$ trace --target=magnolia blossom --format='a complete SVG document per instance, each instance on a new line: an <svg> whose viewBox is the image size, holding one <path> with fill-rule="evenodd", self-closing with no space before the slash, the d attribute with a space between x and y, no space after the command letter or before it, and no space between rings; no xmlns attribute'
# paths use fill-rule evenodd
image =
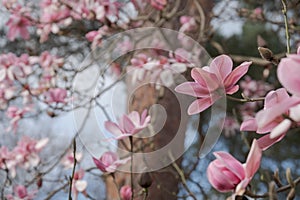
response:
<svg viewBox="0 0 300 200"><path fill-rule="evenodd" d="M120 190L120 195L122 200L131 200L132 192L132 188L130 186L126 185L124 186L122 186Z"/></svg>
<svg viewBox="0 0 300 200"><path fill-rule="evenodd" d="M258 140L259 146L264 150L271 146L273 144L281 140L292 125L293 122L290 120L292 119L296 122L300 121L297 116L298 107L296 107L300 102L300 98L294 97L290 97L287 92L283 87L274 91L269 92L265 98L264 109L260 111L256 114L255 118L250 118L244 121L241 125L240 131L255 131L260 134L262 134L270 132L270 136L269 134L263 137ZM288 118L284 117L284 115L290 116Z"/></svg>
<svg viewBox="0 0 300 200"><path fill-rule="evenodd" d="M18 124L19 120L23 118L23 117L27 112L31 111L31 108L29 107L19 108L15 106L10 106L7 110L6 114L8 118L10 118L11 119L10 124L11 124L10 127L8 127L7 131L13 130L15 133L18 127Z"/></svg>
<svg viewBox="0 0 300 200"><path fill-rule="evenodd" d="M14 149L13 152L15 156L15 160L16 160L18 165L26 169L30 167L36 167L40 162L40 158L38 154L47 144L49 140L48 138L44 138L40 140L36 140L28 137L27 136L23 136Z"/></svg>
<svg viewBox="0 0 300 200"><path fill-rule="evenodd" d="M147 115L147 111L146 109L142 112L141 116L137 111L132 111L129 115L124 115L119 119L119 123L117 124L110 121L106 121L105 124L105 128L111 133L115 136L115 139L119 140L129 136L132 136L136 134L142 130L147 127L150 122L151 116Z"/></svg>
<svg viewBox="0 0 300 200"><path fill-rule="evenodd" d="M118 167L126 163L130 158L125 159L121 160L119 158L117 154L113 152L109 151L107 152L105 152L99 159L93 158L93 160L97 167L99 169L103 172L107 172L111 173L115 172Z"/></svg>
<svg viewBox="0 0 300 200"><path fill-rule="evenodd" d="M87 185L88 184L87 181L83 180L82 180L84 176L85 172L83 169L80 169L74 173L74 176L72 186L72 190L74 198L74 200L77 200L79 192L80 193L84 193L82 194L87 195L86 191Z"/></svg>
<svg viewBox="0 0 300 200"><path fill-rule="evenodd" d="M40 160L38 153L45 147L48 142L48 138L46 138L39 140L35 140L26 136L23 136L14 149L10 151L7 147L3 146L0 149L0 168L3 169L7 169L12 177L16 177L16 167L19 166L23 168L27 169L30 167L35 167L39 164Z"/></svg>
<svg viewBox="0 0 300 200"><path fill-rule="evenodd" d="M61 161L61 163L65 168L66 169L71 169L74 165L74 155L73 151L70 150L63 158ZM80 162L83 157L83 156L82 152L76 152L75 155L76 161L79 162Z"/></svg>
<svg viewBox="0 0 300 200"><path fill-rule="evenodd" d="M24 39L29 39L30 35L29 36L28 28L31 24L31 18L28 9L19 5L19 6L16 7L11 14L9 19L7 23L5 24L7 25L9 30L8 31L7 36L9 40L13 41L18 35L22 37Z"/></svg>
<svg viewBox="0 0 300 200"><path fill-rule="evenodd" d="M66 89L60 88L50 88L45 94L45 102L50 103L66 103L67 91Z"/></svg>
<svg viewBox="0 0 300 200"><path fill-rule="evenodd" d="M102 44L102 41L103 37L109 34L109 30L108 26L104 26L100 27L97 31L92 31L88 32L85 36L86 37L88 41L92 42L91 47L93 49L95 49Z"/></svg>
<svg viewBox="0 0 300 200"><path fill-rule="evenodd" d="M34 199L37 192L36 190L34 191L28 192L25 186L21 185L19 185L14 187L14 195L10 194L6 196L7 200L32 200Z"/></svg>
<svg viewBox="0 0 300 200"><path fill-rule="evenodd" d="M180 29L179 28L179 32L189 32L195 30L197 27L196 21L193 17L187 16L181 16L180 18L180 22L182 25Z"/></svg>
<svg viewBox="0 0 300 200"><path fill-rule="evenodd" d="M236 85L240 78L247 72L251 62L244 62L239 66L232 70L233 64L231 58L225 55L222 55L215 58L211 63L209 67L208 66L201 68L193 68L191 74L192 78L196 81L192 82L186 82L181 84L175 88L177 92L193 96L198 98L189 106L188 110L188 114L191 115L199 113L203 111L209 107L219 99L226 94L232 94L238 91L239 87L240 86Z"/></svg>
<svg viewBox="0 0 300 200"><path fill-rule="evenodd" d="M150 0L151 6L152 6L158 10L163 10L164 8L167 4L167 0Z"/></svg>
<svg viewBox="0 0 300 200"><path fill-rule="evenodd" d="M243 195L245 191L247 186L250 182L260 165L261 160L262 152L256 140L254 140L247 158L246 163L242 164L227 152L215 152L214 154L217 159L210 163L207 170L207 175L209 181L215 189L221 192L226 192L233 191L237 195Z"/></svg>
<svg viewBox="0 0 300 200"><path fill-rule="evenodd" d="M132 82L135 83L139 81L143 81L146 79L155 84L157 89L159 89L161 84L167 87L173 86L174 82L174 77L179 74L185 72L190 65L186 61L182 62L179 62L179 59L175 59L172 57L168 58L160 55L159 59L153 59L145 54L139 54L130 60L132 65L127 67L128 72L132 73ZM183 59L180 60L183 61Z"/></svg>
<svg viewBox="0 0 300 200"><path fill-rule="evenodd" d="M298 96L300 96L300 80L299 76L300 72L300 48L299 46L297 53L298 54L291 54L286 56L288 57L281 59L281 60L278 66L277 72L278 78L281 84L292 94Z"/></svg>

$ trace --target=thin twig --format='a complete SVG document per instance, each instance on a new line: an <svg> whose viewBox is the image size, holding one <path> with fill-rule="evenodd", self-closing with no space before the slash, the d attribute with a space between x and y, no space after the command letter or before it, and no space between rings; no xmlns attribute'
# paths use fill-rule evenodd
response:
<svg viewBox="0 0 300 200"><path fill-rule="evenodd" d="M283 7L282 12L284 16L285 31L286 39L287 52L289 55L290 51L290 40L289 29L287 15L287 7L286 2L287 4L286 0L281 0Z"/></svg>
<svg viewBox="0 0 300 200"><path fill-rule="evenodd" d="M70 178L69 193L69 198L67 199L72 200L72 185L74 177L76 166L77 162L76 155L76 136L73 141L73 148L74 162L73 167L72 174Z"/></svg>

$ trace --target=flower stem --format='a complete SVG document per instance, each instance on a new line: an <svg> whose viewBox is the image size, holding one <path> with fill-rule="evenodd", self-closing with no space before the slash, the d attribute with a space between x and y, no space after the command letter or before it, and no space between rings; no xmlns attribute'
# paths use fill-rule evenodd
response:
<svg viewBox="0 0 300 200"><path fill-rule="evenodd" d="M281 0L283 7L282 12L284 16L285 30L286 40L287 52L289 55L290 51L290 40L289 29L288 24L287 13L287 9L286 0Z"/></svg>
<svg viewBox="0 0 300 200"><path fill-rule="evenodd" d="M74 162L72 172L72 174L69 180L70 180L69 183L70 184L69 187L69 195L68 199L71 200L72 200L72 188L74 176L77 162L76 157L76 138L74 138L73 141L73 148Z"/></svg>
<svg viewBox="0 0 300 200"><path fill-rule="evenodd" d="M133 200L134 196L134 191L133 186L134 188L133 179L133 137L131 136L129 136L130 143L131 159L130 171L131 179L131 189L132 191L131 200Z"/></svg>

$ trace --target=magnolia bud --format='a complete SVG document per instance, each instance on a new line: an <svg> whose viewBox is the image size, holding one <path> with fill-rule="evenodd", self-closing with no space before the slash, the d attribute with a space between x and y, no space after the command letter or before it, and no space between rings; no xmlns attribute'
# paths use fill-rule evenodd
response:
<svg viewBox="0 0 300 200"><path fill-rule="evenodd" d="M273 53L270 49L262 47L258 47L258 50L262 58L268 61L272 61L273 59Z"/></svg>
<svg viewBox="0 0 300 200"><path fill-rule="evenodd" d="M146 173L142 173L140 177L139 182L138 182L141 187L144 188L148 188L150 187L152 183L152 179L149 172L144 172Z"/></svg>

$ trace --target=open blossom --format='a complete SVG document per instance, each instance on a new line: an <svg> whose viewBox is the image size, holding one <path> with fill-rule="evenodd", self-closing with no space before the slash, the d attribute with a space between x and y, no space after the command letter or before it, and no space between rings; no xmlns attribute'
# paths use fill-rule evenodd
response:
<svg viewBox="0 0 300 200"><path fill-rule="evenodd" d="M32 200L34 199L37 192L38 191L32 191L28 192L25 186L21 185L18 185L14 187L14 195L10 194L6 196L7 200Z"/></svg>
<svg viewBox="0 0 300 200"><path fill-rule="evenodd" d="M298 96L300 96L300 80L299 76L300 72L300 48L299 46L297 53L298 54L291 54L286 56L288 57L281 59L281 60L278 66L277 72L280 83L292 94Z"/></svg>
<svg viewBox="0 0 300 200"><path fill-rule="evenodd" d="M247 72L251 62L244 62L233 70L232 71L233 63L230 57L225 55L221 55L212 60L211 65L201 68L193 68L191 72L191 76L196 81L192 82L186 82L179 85L175 88L175 91L181 93L193 96L198 98L189 106L188 110L188 114L191 115L199 113L203 111L209 107L220 98L226 94L222 94L223 89L225 90L224 93L228 94L232 94L238 91L239 87L240 86L236 85L240 78Z"/></svg>
<svg viewBox="0 0 300 200"><path fill-rule="evenodd" d="M36 167L40 162L40 158L38 154L47 144L49 140L48 138L44 138L40 140L36 140L28 137L24 135L13 150L14 155L18 165L26 169L30 167Z"/></svg>
<svg viewBox="0 0 300 200"><path fill-rule="evenodd" d="M15 106L10 106L7 110L6 114L8 118L12 119L11 120L10 123L10 127L6 130L9 131L11 130L16 131L18 127L18 124L19 120L23 118L24 114L25 114L31 110L31 108L29 107L19 108Z"/></svg>
<svg viewBox="0 0 300 200"><path fill-rule="evenodd" d="M103 172L107 172L111 173L115 172L118 167L126 163L130 158L120 160L119 157L116 153L109 151L107 152L105 152L99 159L93 158L93 160L97 167L99 169Z"/></svg>
<svg viewBox="0 0 300 200"><path fill-rule="evenodd" d="M179 28L179 32L187 32L195 30L197 27L196 21L195 18L188 16L181 16L180 18L180 22L182 25L180 29Z"/></svg>
<svg viewBox="0 0 300 200"><path fill-rule="evenodd" d="M28 28L31 24L29 11L27 9L20 6L17 6L12 12L8 21L6 24L7 25L9 30L8 31L7 36L9 40L14 41L17 36L21 36L24 39L29 39L30 35L29 34Z"/></svg>
<svg viewBox="0 0 300 200"><path fill-rule="evenodd" d="M122 200L130 200L132 195L132 188L130 186L126 185L124 186L122 186L120 190L120 195Z"/></svg>
<svg viewBox="0 0 300 200"><path fill-rule="evenodd" d="M50 88L45 94L45 102L50 103L66 103L67 94L67 90L62 88Z"/></svg>
<svg viewBox="0 0 300 200"><path fill-rule="evenodd" d="M71 169L73 167L74 163L74 155L73 151L70 150L63 158L61 161L61 163L65 168L66 169ZM76 151L75 156L77 163L80 162L83 157L83 156L82 152L77 152Z"/></svg>
<svg viewBox="0 0 300 200"><path fill-rule="evenodd" d="M95 49L102 44L102 40L104 36L108 35L109 31L109 28L107 26L103 26L101 27L96 31L92 31L88 32L85 36L86 37L88 41L92 42L91 47L93 49Z"/></svg>
<svg viewBox="0 0 300 200"><path fill-rule="evenodd" d="M116 140L122 139L126 137L135 135L136 134L142 130L147 127L150 122L151 116L147 115L147 111L146 109L142 112L141 116L137 111L132 111L129 115L124 115L119 119L119 123L117 124L110 121L106 121L105 123L105 127L108 131L114 135Z"/></svg>
<svg viewBox="0 0 300 200"><path fill-rule="evenodd" d="M243 195L247 186L250 182L260 165L262 153L262 151L258 145L255 139L252 144L251 148L246 161L244 164L241 163L228 153L226 152L215 152L216 160L212 161L209 165L207 171L208 180L212 185L215 189L221 192L226 192L233 191L237 195Z"/></svg>
<svg viewBox="0 0 300 200"><path fill-rule="evenodd" d="M72 185L72 190L74 198L74 200L77 200L79 192L80 193L81 193L85 195L87 195L86 190L88 184L87 181L83 180L82 180L84 176L85 172L83 169L81 169L77 170L74 174L74 177Z"/></svg>
<svg viewBox="0 0 300 200"><path fill-rule="evenodd" d="M258 141L260 147L264 150L271 146L273 144L281 140L292 125L292 121L290 119L292 119L296 122L300 121L297 116L298 110L299 110L297 106L300 102L300 98L291 96L289 96L287 92L283 87L274 91L269 92L265 98L264 109L260 111L256 114L255 118L250 118L244 121L241 125L240 131L255 131L260 134L269 133L268 135L261 137ZM284 117L284 115L290 116L289 119Z"/></svg>

